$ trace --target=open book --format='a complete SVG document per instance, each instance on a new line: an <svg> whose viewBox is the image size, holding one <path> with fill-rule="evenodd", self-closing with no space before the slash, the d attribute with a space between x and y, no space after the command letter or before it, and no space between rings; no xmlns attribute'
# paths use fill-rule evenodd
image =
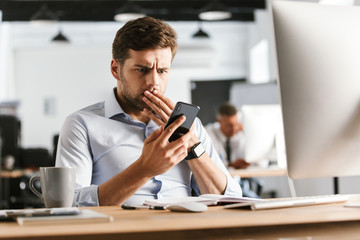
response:
<svg viewBox="0 0 360 240"><path fill-rule="evenodd" d="M153 199L149 199L144 201L144 205L157 206L166 206L173 205L181 203L197 202L202 203L209 206L214 205L220 205L234 203L242 203L251 202L268 201L262 199L243 197L233 197L221 195L213 194L204 194L197 197L185 197L171 198Z"/></svg>

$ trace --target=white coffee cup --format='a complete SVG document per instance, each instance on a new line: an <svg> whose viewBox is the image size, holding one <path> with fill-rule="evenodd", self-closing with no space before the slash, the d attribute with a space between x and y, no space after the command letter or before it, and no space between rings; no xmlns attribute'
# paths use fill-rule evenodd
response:
<svg viewBox="0 0 360 240"><path fill-rule="evenodd" d="M75 186L75 168L65 167L40 167L40 176L33 176L29 182L29 186L33 193L37 196L43 199L46 207L48 208L67 207L71 207L73 203L74 198ZM40 180L42 195L34 186L34 182Z"/></svg>

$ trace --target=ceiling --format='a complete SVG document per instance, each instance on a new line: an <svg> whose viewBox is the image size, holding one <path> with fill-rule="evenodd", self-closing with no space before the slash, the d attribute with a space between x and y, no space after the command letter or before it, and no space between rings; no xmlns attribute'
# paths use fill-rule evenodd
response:
<svg viewBox="0 0 360 240"><path fill-rule="evenodd" d="M112 21L116 10L124 5L128 1L124 0L0 0L0 9L2 12L2 21L28 21L35 12L39 10L42 5L46 4L49 9L58 14L61 21ZM199 21L198 15L201 8L211 1L209 0L132 0L142 8L143 8L146 15L170 21ZM254 21L254 9L266 9L266 0L221 0L221 3L225 4L232 14L232 18L225 21Z"/></svg>

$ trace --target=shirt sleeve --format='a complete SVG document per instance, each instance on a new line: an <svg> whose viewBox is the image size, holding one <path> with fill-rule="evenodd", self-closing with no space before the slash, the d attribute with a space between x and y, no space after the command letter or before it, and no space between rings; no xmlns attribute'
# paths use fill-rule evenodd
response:
<svg viewBox="0 0 360 240"><path fill-rule="evenodd" d="M242 191L240 185L230 174L223 163L215 149L211 140L211 139L207 133L200 120L200 119L196 118L195 125L196 133L198 137L202 143L207 153L218 168L226 175L227 179L227 185L225 190L224 195L229 196L237 197L241 197L242 195ZM193 177L191 182L192 186L192 187L199 196L200 192L197 185Z"/></svg>
<svg viewBox="0 0 360 240"><path fill-rule="evenodd" d="M88 143L88 134L85 125L81 123L81 119L77 119L74 115L66 118L60 133L55 166L71 167L76 168L76 187L73 205L77 207L86 206L99 206L98 197L98 185L91 185L93 165L91 149Z"/></svg>

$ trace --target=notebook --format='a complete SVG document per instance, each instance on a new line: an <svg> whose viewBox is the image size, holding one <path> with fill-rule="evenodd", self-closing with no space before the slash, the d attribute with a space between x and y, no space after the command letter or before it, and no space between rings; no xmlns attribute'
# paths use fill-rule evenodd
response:
<svg viewBox="0 0 360 240"><path fill-rule="evenodd" d="M321 195L319 196L315 196L301 197L285 199L278 199L261 202L238 203L227 205L223 207L226 208L231 209L238 208L242 208L254 210L258 210L273 209L280 208L295 207L313 205L329 203L344 202L349 199L349 195Z"/></svg>
<svg viewBox="0 0 360 240"><path fill-rule="evenodd" d="M78 214L72 215L57 215L47 216L17 217L16 219L19 225L24 226L32 226L36 225L37 226L65 224L69 224L90 223L94 223L109 222L113 221L113 217L108 215L103 214L92 210L85 209L80 211Z"/></svg>

